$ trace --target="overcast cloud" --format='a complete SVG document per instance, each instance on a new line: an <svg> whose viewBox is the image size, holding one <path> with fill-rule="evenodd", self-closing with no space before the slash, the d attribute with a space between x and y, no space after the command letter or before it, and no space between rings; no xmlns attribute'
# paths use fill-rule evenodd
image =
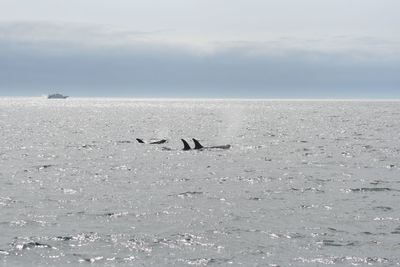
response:
<svg viewBox="0 0 400 267"><path fill-rule="evenodd" d="M363 98L376 97L383 98L400 97L400 46L398 30L399 20L392 8L400 8L398 1L343 0L329 1L283 1L278 4L273 1L214 1L212 6L210 1L171 1L169 5L157 0L151 0L145 4L138 1L82 1L49 1L41 0L34 3L26 1L0 1L2 7L0 23L0 95L39 95L57 91L75 96L190 97L272 97L307 98L342 97ZM95 11L86 16L79 13L90 7ZM18 10L18 4L26 4L25 9ZM41 10L39 5L48 6L48 11Z"/></svg>

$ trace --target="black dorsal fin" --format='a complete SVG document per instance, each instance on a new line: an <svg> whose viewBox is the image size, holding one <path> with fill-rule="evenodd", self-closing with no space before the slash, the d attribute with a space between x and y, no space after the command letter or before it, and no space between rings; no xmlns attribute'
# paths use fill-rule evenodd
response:
<svg viewBox="0 0 400 267"><path fill-rule="evenodd" d="M144 143L144 141L142 139L136 138L137 142L140 143Z"/></svg>
<svg viewBox="0 0 400 267"><path fill-rule="evenodd" d="M183 139L180 140L183 142L184 146L183 150L191 150L191 148L187 142Z"/></svg>
<svg viewBox="0 0 400 267"><path fill-rule="evenodd" d="M195 145L195 148L193 149L200 149L204 148L199 142L199 141L194 138L192 139Z"/></svg>

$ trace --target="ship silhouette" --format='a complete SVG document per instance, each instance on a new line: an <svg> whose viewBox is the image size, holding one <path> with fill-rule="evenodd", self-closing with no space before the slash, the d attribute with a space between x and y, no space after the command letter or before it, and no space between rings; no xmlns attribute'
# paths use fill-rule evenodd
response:
<svg viewBox="0 0 400 267"><path fill-rule="evenodd" d="M65 99L69 97L67 96L65 96L61 94L57 93L55 94L50 94L46 97L49 99Z"/></svg>

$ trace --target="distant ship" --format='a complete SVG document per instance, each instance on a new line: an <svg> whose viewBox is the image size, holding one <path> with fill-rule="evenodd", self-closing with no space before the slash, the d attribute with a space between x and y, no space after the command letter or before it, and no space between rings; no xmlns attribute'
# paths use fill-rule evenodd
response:
<svg viewBox="0 0 400 267"><path fill-rule="evenodd" d="M67 96L65 96L61 94L55 93L57 94L51 94L46 97L49 99L65 99L69 97Z"/></svg>

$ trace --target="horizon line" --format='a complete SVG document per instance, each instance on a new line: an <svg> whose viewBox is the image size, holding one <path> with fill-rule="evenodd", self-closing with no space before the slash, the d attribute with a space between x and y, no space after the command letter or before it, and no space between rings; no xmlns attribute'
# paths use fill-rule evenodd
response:
<svg viewBox="0 0 400 267"><path fill-rule="evenodd" d="M80 96L78 97L69 97L66 99L59 99L64 101L68 101L68 99L77 100L87 100L91 99L96 100L120 100L143 101L250 101L248 102L255 101L365 101L374 102L372 101L381 102L399 102L400 98L273 98L275 97L267 98L251 98L229 97L224 98L218 97L140 97L120 96L116 97L112 96ZM47 100L47 96L1 96L0 94L0 99L11 99L9 98L20 99L26 98L33 99L40 99ZM58 100L56 99L49 99L52 100Z"/></svg>

